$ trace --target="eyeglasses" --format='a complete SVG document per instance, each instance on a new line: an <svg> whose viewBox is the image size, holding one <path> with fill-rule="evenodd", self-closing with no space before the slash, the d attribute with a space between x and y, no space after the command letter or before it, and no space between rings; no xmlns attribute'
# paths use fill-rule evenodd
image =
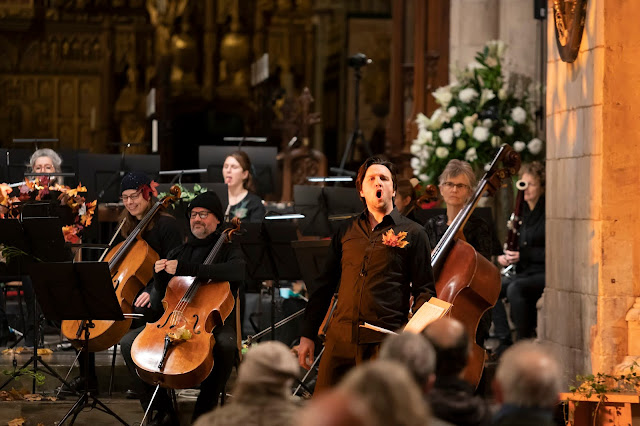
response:
<svg viewBox="0 0 640 426"><path fill-rule="evenodd" d="M459 183L455 183L447 181L447 182L442 183L442 186L446 187L447 189L451 190L454 188L459 189L457 190L470 189L470 186L465 184Z"/></svg>
<svg viewBox="0 0 640 426"><path fill-rule="evenodd" d="M54 172L56 171L53 165L49 164L44 164L46 165L38 165L33 168L34 173L49 173Z"/></svg>
<svg viewBox="0 0 640 426"><path fill-rule="evenodd" d="M125 203L129 200L134 201L138 200L141 195L141 192L137 192L128 196L126 195L121 196L120 199Z"/></svg>
<svg viewBox="0 0 640 426"><path fill-rule="evenodd" d="M191 212L190 213L190 218L193 219L197 216L201 217L199 218L202 219L206 219L211 213L207 211L203 211L197 212L193 211Z"/></svg>

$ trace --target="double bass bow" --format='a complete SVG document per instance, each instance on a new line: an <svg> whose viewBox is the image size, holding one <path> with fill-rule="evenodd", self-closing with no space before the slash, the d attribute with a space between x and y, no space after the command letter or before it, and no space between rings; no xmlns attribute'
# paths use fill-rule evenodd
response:
<svg viewBox="0 0 640 426"><path fill-rule="evenodd" d="M479 183L472 197L455 218L432 252L431 263L436 282L435 287L438 298L452 304L450 315L463 324L472 342L472 349L465 373L465 380L477 387L483 372L486 351L475 342L475 338L479 322L484 313L496 304L501 288L500 272L496 266L483 256L476 252L474 248L464 240L463 228L484 192L493 194L500 188L502 180L509 178L517 173L520 167L520 155L505 143L499 150L487 171Z"/></svg>
<svg viewBox="0 0 640 426"><path fill-rule="evenodd" d="M206 379L213 369L213 348L215 344L215 338L212 333L215 327L223 324L234 308L235 302L229 282L216 282L198 279L194 277L174 276L168 283L163 303L165 311L162 317L155 323L149 323L133 342L131 354L140 378L150 384L172 389L181 389L194 387ZM203 264L212 264L224 244L230 242L232 235L240 230L240 220L235 217L232 221L233 228L224 230Z"/></svg>
<svg viewBox="0 0 640 426"><path fill-rule="evenodd" d="M170 194L155 203L124 241L118 244L107 253L105 259L108 263L114 289L121 308L124 314L132 313L134 301L137 295L153 277L154 264L159 258L158 254L141 238L142 234L160 208L166 208L170 203L179 199L181 190L178 186L173 186L170 190ZM132 318L126 318L122 321L111 321L101 320L93 321L94 327L90 333L89 344L89 352L97 352L105 350L119 342L129 329L132 322ZM64 336L77 348L83 348L82 325L83 321L75 320L62 320L61 330Z"/></svg>

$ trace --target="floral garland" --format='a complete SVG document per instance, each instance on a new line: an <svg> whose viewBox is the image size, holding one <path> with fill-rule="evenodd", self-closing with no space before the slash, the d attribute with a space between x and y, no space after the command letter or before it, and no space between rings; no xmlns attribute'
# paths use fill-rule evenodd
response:
<svg viewBox="0 0 640 426"><path fill-rule="evenodd" d="M19 207L22 202L30 200L35 192L35 200L40 200L52 191L57 191L61 193L58 198L62 205L67 205L71 210L74 217L74 224L63 226L62 230L65 241L73 243L79 243L82 230L90 225L97 205L97 200L89 202L80 194L87 192L86 187L79 185L75 188L57 184L50 186L49 177L45 176L32 181L25 179L25 183L19 187L19 192L17 196L12 196L13 188L6 184L0 184L0 206L5 207L0 209L0 218L17 218L20 213Z"/></svg>
<svg viewBox="0 0 640 426"><path fill-rule="evenodd" d="M490 41L476 56L476 61L465 68L456 72L456 82L438 89L432 93L439 106L430 118L419 112L415 121L418 127L418 135L409 148L413 156L411 163L414 174L423 182L434 183L451 159L465 160L478 169L483 169L494 156L497 149L504 143L511 145L527 161L540 160L543 154L543 141L535 136L534 106L529 97L530 79L513 73L506 85L501 66L506 47L502 41Z"/></svg>

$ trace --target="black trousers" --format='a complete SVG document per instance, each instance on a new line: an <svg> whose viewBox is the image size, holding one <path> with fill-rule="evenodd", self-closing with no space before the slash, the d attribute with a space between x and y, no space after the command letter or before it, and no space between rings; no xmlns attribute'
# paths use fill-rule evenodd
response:
<svg viewBox="0 0 640 426"><path fill-rule="evenodd" d="M498 338L506 341L510 340L510 332L505 308L502 300L505 296L509 302L511 310L511 318L516 328L517 335L517 339L523 339L535 337L536 333L537 317L536 303L544 291L545 283L545 272L525 273L519 273L511 277L502 278L502 287L499 299L493 311L494 331Z"/></svg>
<svg viewBox="0 0 640 426"><path fill-rule="evenodd" d="M220 393L224 392L225 386L236 360L237 354L237 345L236 330L232 324L235 320L235 316L230 315L225 325L215 328L213 333L216 341L213 351L214 365L212 372L200 385L200 392L195 405L193 416L193 420L205 413L212 410L218 403ZM135 365L132 359L131 352L132 345L135 339L143 331L144 325L129 331L120 342L122 354L131 374L135 389L140 396L141 405L145 411L151 400L155 388L140 379L135 369ZM168 413L172 408L172 402L166 389L160 388L153 402L152 410L158 413Z"/></svg>

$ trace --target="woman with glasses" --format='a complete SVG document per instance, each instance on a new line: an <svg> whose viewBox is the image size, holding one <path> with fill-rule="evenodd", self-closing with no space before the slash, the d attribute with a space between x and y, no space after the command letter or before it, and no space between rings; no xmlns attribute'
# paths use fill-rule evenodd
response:
<svg viewBox="0 0 640 426"><path fill-rule="evenodd" d="M425 225L425 229L429 238L430 246L435 247L457 215L473 195L477 182L475 174L470 164L464 161L454 159L449 162L439 178L439 189L446 205L446 214L437 215L429 219ZM494 256L502 253L501 246L489 224L476 214L472 214L468 219L463 229L465 240L480 254L489 260ZM491 324L491 314L488 310L480 321L476 336L476 342L482 347L488 335Z"/></svg>
<svg viewBox="0 0 640 426"><path fill-rule="evenodd" d="M36 150L31 156L28 167L29 167L31 172L38 173L47 173L62 172L62 159L53 149L46 148ZM63 184L63 177L52 176L50 180L51 184L56 183Z"/></svg>
<svg viewBox="0 0 640 426"><path fill-rule="evenodd" d="M228 196L229 202L224 215L226 223L237 216L241 221L252 223L261 222L265 214L265 209L259 196L254 193L255 189L251 172L252 168L250 159L245 151L237 151L228 155L224 161L222 173L224 180L228 187Z"/></svg>
<svg viewBox="0 0 640 426"><path fill-rule="evenodd" d="M121 182L121 199L124 205L124 209L120 217L120 222L124 221L119 237L113 244L123 240L128 236L157 201L154 184L144 172L131 172L124 176ZM155 215L142 234L142 239L162 258L166 258L169 251L182 244L183 238L175 218L166 212L162 211ZM167 288L155 288L153 279L140 291L134 300L134 313L142 314L143 318L133 320L131 328L138 328L149 322L156 321L162 314L161 301ZM89 353L89 389L97 389L97 378L95 372L95 353ZM70 382L74 390L68 389L63 385L62 391L68 393L78 390L82 391L83 381L82 377L77 377ZM84 366L84 351L80 355L80 365Z"/></svg>
<svg viewBox="0 0 640 426"><path fill-rule="evenodd" d="M536 334L537 314L536 304L544 289L545 285L545 168L539 161L528 164L522 165L520 172L521 180L527 183L524 195L524 203L518 240L519 246L519 251L513 251L507 250L497 258L499 264L504 267L514 264L516 268L515 275L503 278L500 297L494 309L494 317L495 333L501 343L495 351L498 356L512 343L511 334L502 298L506 296L510 306L511 318L516 328L517 339L533 338Z"/></svg>
<svg viewBox="0 0 640 426"><path fill-rule="evenodd" d="M475 174L470 164L464 161L454 159L449 162L439 178L439 189L446 205L446 214L438 215L429 219L425 225L425 229L429 238L431 248L435 247L448 228L448 227L472 196L477 182ZM490 260L492 255L502 254L501 246L488 223L473 213L469 218L463 230L466 241L474 247L477 252Z"/></svg>

